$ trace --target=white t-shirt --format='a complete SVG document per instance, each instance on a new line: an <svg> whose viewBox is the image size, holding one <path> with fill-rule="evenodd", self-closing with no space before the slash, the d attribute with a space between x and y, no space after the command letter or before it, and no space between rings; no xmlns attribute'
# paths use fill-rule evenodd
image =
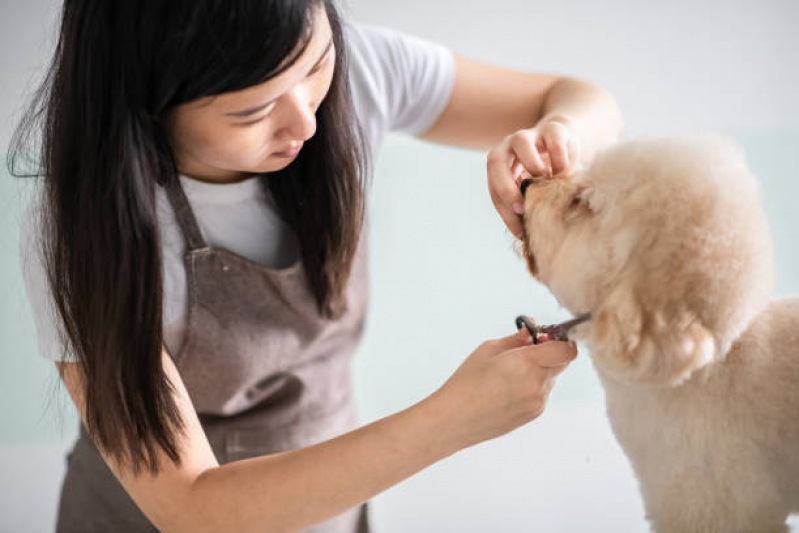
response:
<svg viewBox="0 0 799 533"><path fill-rule="evenodd" d="M386 133L391 131L413 135L421 134L430 127L443 110L449 98L454 80L454 63L451 53L443 46L388 29L362 25L348 25L345 34L350 56L350 76L356 117L361 123L372 160ZM227 249L272 268L289 266L299 254L299 245L294 234L277 215L273 198L260 186L257 178L231 184L213 184L179 176L204 237L210 245ZM20 256L24 282L36 325L40 355L50 360L72 360L71 354L65 354L61 325L55 314L41 259L37 211L38 195L34 195L22 218L20 242ZM163 321L165 342L172 353L176 353L183 339L187 312L186 274L183 260L186 244L165 192L158 186L156 196L163 260L164 286Z"/></svg>

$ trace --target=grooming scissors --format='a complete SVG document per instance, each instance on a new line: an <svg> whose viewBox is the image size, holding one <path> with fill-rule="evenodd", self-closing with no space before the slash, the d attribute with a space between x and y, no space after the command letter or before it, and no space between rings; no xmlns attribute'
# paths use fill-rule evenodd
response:
<svg viewBox="0 0 799 533"><path fill-rule="evenodd" d="M558 324L540 326L535 324L532 320L522 314L516 318L516 326L518 331L525 326L532 336L533 344L539 344L539 337L544 334L548 335L550 340L567 341L569 332L576 326L589 320L592 316L589 312L572 319Z"/></svg>

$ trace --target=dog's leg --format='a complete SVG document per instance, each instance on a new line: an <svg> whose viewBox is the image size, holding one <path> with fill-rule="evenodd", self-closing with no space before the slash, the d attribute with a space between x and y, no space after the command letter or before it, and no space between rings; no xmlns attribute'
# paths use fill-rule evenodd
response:
<svg viewBox="0 0 799 533"><path fill-rule="evenodd" d="M590 350L598 367L613 376L624 380L669 385L677 384L687 378L692 371L711 361L715 352L715 341L711 334L689 310L681 306L675 309L663 309L663 304L647 306L645 302L639 301L633 288L622 284L615 289L596 313L591 323L588 341Z"/></svg>

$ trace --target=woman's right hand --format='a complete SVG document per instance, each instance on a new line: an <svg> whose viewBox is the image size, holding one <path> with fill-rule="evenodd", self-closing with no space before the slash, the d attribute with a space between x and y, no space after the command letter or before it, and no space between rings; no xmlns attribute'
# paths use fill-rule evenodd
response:
<svg viewBox="0 0 799 533"><path fill-rule="evenodd" d="M524 327L514 335L484 342L470 355L440 389L427 399L436 406L442 419L441 427L446 429L455 449L461 449L502 435L537 418L543 411L550 391L557 377L577 355L576 346L570 342L550 341L534 346L529 332Z"/></svg>

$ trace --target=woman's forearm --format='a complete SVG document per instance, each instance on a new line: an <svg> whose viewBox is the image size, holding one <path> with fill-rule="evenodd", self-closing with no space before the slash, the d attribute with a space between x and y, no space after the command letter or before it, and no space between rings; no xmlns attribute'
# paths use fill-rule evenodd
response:
<svg viewBox="0 0 799 533"><path fill-rule="evenodd" d="M336 438L304 449L238 461L207 470L195 480L191 492L188 531L284 532L297 531L326 520L356 506L461 448L458 437L441 424L442 416L434 395L412 407Z"/></svg>

